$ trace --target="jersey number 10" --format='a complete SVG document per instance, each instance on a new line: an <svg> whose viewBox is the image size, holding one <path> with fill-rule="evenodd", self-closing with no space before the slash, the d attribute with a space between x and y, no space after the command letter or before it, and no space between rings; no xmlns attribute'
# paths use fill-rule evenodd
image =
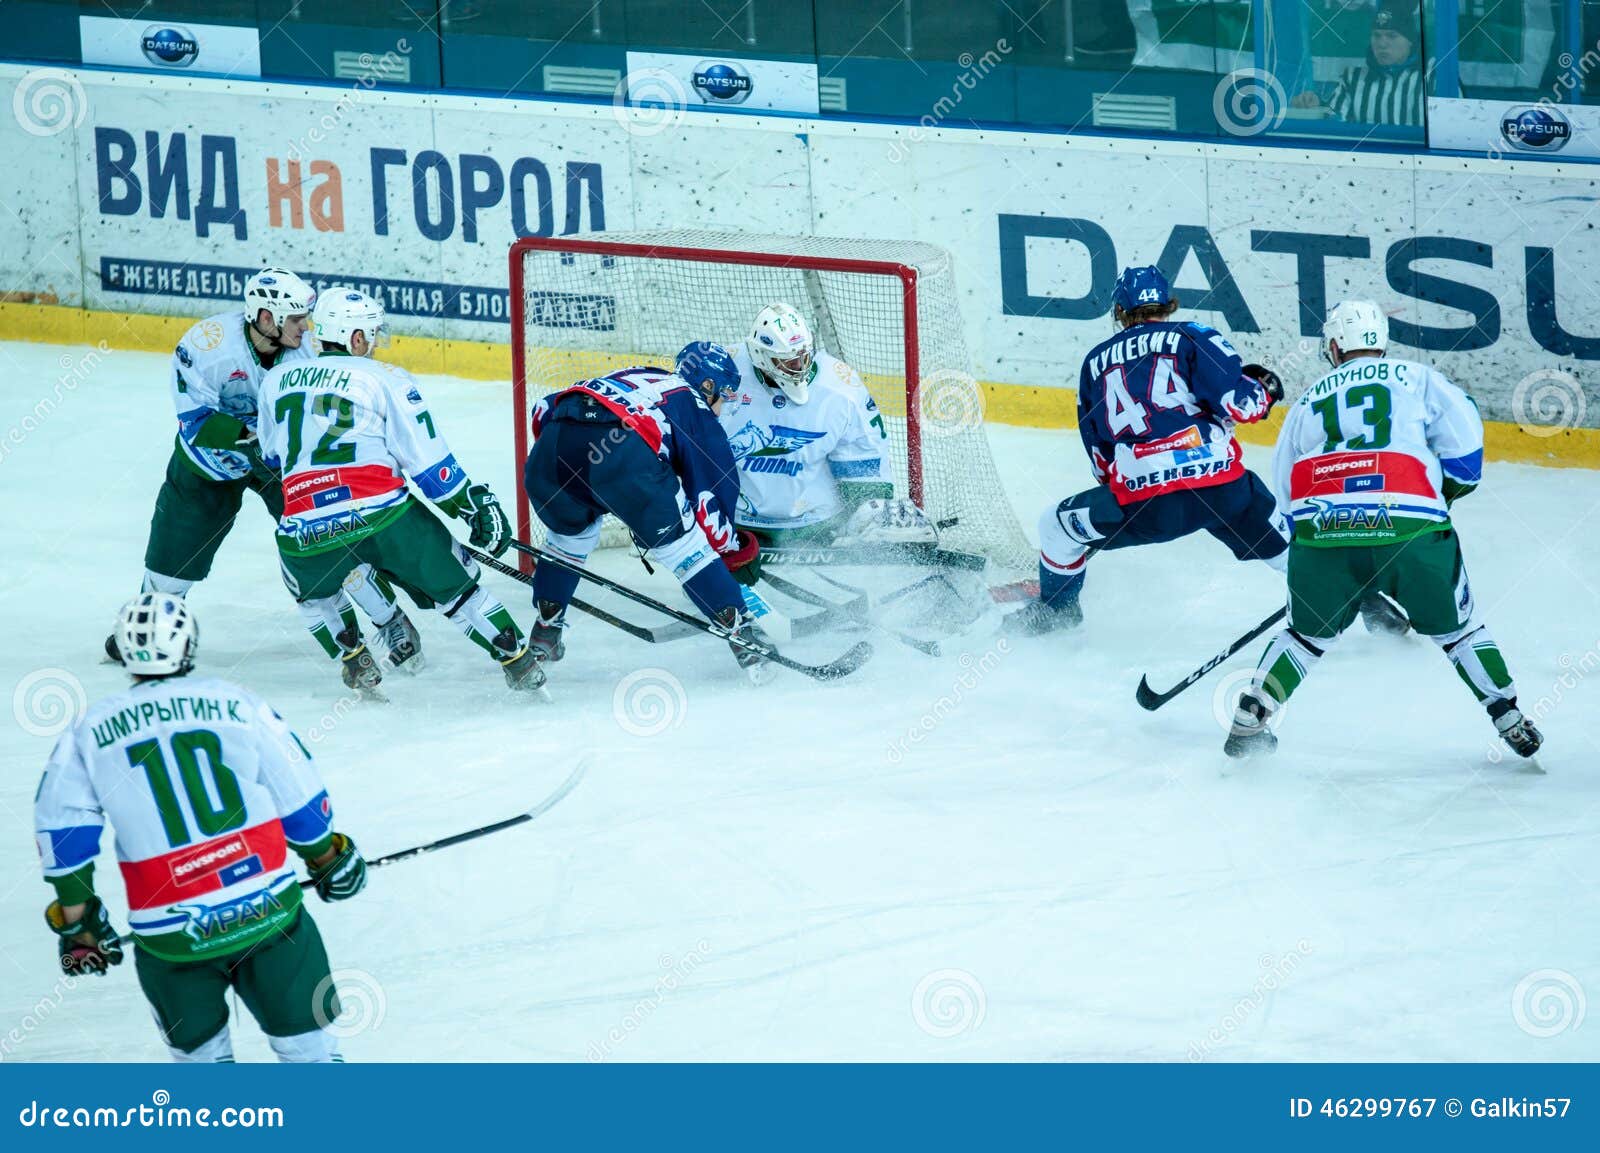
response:
<svg viewBox="0 0 1600 1153"><path fill-rule="evenodd" d="M212 730L199 729L173 733L169 740L179 777L201 838L210 838L243 826L246 819L245 807L236 775L223 761L221 738ZM153 796L169 846L178 849L194 840L179 802L160 741L149 739L130 745L126 751L130 766L143 770ZM210 788L202 775L201 754L209 768Z"/></svg>

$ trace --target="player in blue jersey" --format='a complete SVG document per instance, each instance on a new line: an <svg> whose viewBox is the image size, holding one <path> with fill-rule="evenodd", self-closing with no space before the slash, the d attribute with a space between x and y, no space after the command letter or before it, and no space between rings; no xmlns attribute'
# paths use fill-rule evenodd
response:
<svg viewBox="0 0 1600 1153"><path fill-rule="evenodd" d="M599 541L602 515L609 513L624 523L652 560L675 575L692 601L708 618L746 640L766 641L747 615L736 575L758 564L759 544L751 533L736 529L733 519L739 492L739 478L726 435L715 416L724 394L738 388L739 374L729 353L715 344L696 343L680 352L675 373L652 367L630 368L576 384L542 399L532 412L534 442L524 470L525 490L535 513L547 529L546 549L580 565ZM540 616L528 640L550 662L562 658L565 611L578 585L577 575L552 564L535 566L534 596ZM765 679L765 661L742 644L733 653L754 680Z"/></svg>
<svg viewBox="0 0 1600 1153"><path fill-rule="evenodd" d="M1120 331L1090 351L1079 374L1078 427L1099 485L1063 501L1040 518L1040 597L1006 620L1008 630L1033 635L1076 625L1083 619L1079 599L1089 555L1096 551L1169 541L1204 529L1242 559L1261 559L1282 570L1288 545L1287 524L1270 489L1243 465L1233 426L1262 420L1283 392L1276 374L1259 365L1245 365L1223 335L1201 324L1171 319L1179 305L1164 274L1154 266L1124 269L1115 287L1114 312Z"/></svg>

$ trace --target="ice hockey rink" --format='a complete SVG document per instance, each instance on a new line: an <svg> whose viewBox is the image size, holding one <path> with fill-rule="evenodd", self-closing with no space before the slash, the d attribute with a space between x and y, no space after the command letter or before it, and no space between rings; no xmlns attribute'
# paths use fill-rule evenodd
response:
<svg viewBox="0 0 1600 1153"><path fill-rule="evenodd" d="M342 1047L349 1060L1600 1060L1600 1021L1584 1021L1587 991L1600 991L1600 651L1600 479L1594 472L1492 463L1480 490L1455 510L1478 599L1547 738L1538 773L1499 755L1491 726L1431 643L1351 632L1287 708L1279 756L1241 769L1222 758L1221 693L1254 664L1256 645L1160 712L1143 713L1132 695L1142 671L1168 685L1281 602L1281 578L1263 566L1241 567L1209 537L1106 555L1092 562L1081 631L1032 641L979 638L963 654L929 658L882 638L870 666L826 687L790 674L755 689L719 643L695 638L652 647L578 615L544 703L511 696L495 668L445 621L418 615L429 665L417 678L388 677L389 704L353 704L301 625L278 575L269 519L252 497L193 604L201 625L200 669L242 681L269 698L311 745L345 828L371 857L513 814L541 800L586 759L583 783L536 823L376 872L359 902L313 907L348 1006ZM125 684L99 651L115 609L137 590L148 517L174 433L162 355L12 343L0 347L8 428L0 442L0 571L6 606L0 684L12 700L0 758L0 1011L4 1060L165 1060L129 962L102 979L59 976L31 834L31 799L60 708ZM514 493L507 385L434 378L423 384L461 463L507 499ZM1028 533L1042 508L1091 481L1075 432L990 428L994 454ZM98 874L119 928L126 912L108 837ZM271 1058L254 1021L233 1016L239 1060ZM856 638L834 635L795 643L794 656L830 658ZM613 552L599 567L629 582L648 579L632 558ZM486 574L526 625L525 590Z"/></svg>

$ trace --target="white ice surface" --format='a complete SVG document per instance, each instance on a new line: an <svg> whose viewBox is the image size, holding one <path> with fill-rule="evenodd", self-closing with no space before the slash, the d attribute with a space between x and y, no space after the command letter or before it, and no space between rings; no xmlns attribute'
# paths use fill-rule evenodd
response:
<svg viewBox="0 0 1600 1153"><path fill-rule="evenodd" d="M278 576L269 521L252 497L193 604L203 627L202 667L262 691L313 743L342 826L373 856L511 814L542 798L586 754L594 763L580 788L535 824L377 872L356 901L310 906L369 1026L343 1043L355 1060L1088 1059L1600 1059L1600 1019L1573 1027L1579 1005L1600 994L1600 676L1600 479L1593 473L1496 464L1458 516L1479 601L1549 739L1540 776L1491 758L1492 728L1431 643L1372 639L1357 626L1291 704L1273 761L1227 775L1213 692L1256 658L1256 647L1160 712L1145 714L1132 698L1141 671L1165 685L1270 611L1282 580L1263 566L1240 566L1209 537L1103 556L1092 564L1081 632L932 660L885 641L862 674L829 688L787 674L761 690L747 685L720 644L692 639L653 648L578 616L547 705L509 696L497 671L442 619L421 619L430 666L418 679L389 678L390 704L342 708L336 672L306 637ZM37 669L68 669L92 699L124 683L99 651L114 609L137 589L148 517L173 436L164 357L112 351L73 380L85 349L0 345L1 690L8 696ZM131 966L66 987L57 976L31 837L31 796L50 743L0 711L0 1056L8 1060L163 1059ZM513 492L505 386L443 379L427 382L440 426L473 476ZM991 435L1011 496L1030 535L1041 507L1089 483L1076 434L996 428ZM666 670L684 686L677 724L658 736L630 735L613 710L618 682L644 667ZM119 924L126 906L109 842L98 876ZM235 1016L240 1059L269 1057L258 1029ZM521 587L487 577L526 622ZM817 658L845 647L835 636L796 649ZM641 580L637 564L613 555L608 571Z"/></svg>

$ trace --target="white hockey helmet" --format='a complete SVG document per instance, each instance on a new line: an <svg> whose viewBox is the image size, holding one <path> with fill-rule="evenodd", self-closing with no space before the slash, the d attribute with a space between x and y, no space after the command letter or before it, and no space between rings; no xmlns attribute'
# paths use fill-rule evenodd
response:
<svg viewBox="0 0 1600 1153"><path fill-rule="evenodd" d="M318 296L313 316L314 334L319 342L337 344L348 349L354 332L363 332L368 344L368 351L380 345L386 322L385 308L380 301L351 286L332 286Z"/></svg>
<svg viewBox="0 0 1600 1153"><path fill-rule="evenodd" d="M247 320L254 323L261 309L267 309L272 315L275 324L281 328L288 317L311 313L318 295L309 284L292 272L281 268L266 268L250 277L246 284L244 296L244 314Z"/></svg>
<svg viewBox="0 0 1600 1153"><path fill-rule="evenodd" d="M753 365L771 384L775 384L795 404L805 404L809 396L809 384L815 368L813 338L808 326L797 310L787 304L775 303L763 308L755 320L751 336L745 342Z"/></svg>
<svg viewBox="0 0 1600 1153"><path fill-rule="evenodd" d="M122 664L136 676L159 676L182 675L190 671L198 645L198 624L183 599L171 593L148 592L127 603L120 612L114 633Z"/></svg>
<svg viewBox="0 0 1600 1153"><path fill-rule="evenodd" d="M1331 359L1330 343L1336 342L1342 355L1347 356L1353 352L1366 350L1385 351L1388 343L1388 319L1378 304L1371 301L1342 301L1330 311L1323 330L1325 354Z"/></svg>

